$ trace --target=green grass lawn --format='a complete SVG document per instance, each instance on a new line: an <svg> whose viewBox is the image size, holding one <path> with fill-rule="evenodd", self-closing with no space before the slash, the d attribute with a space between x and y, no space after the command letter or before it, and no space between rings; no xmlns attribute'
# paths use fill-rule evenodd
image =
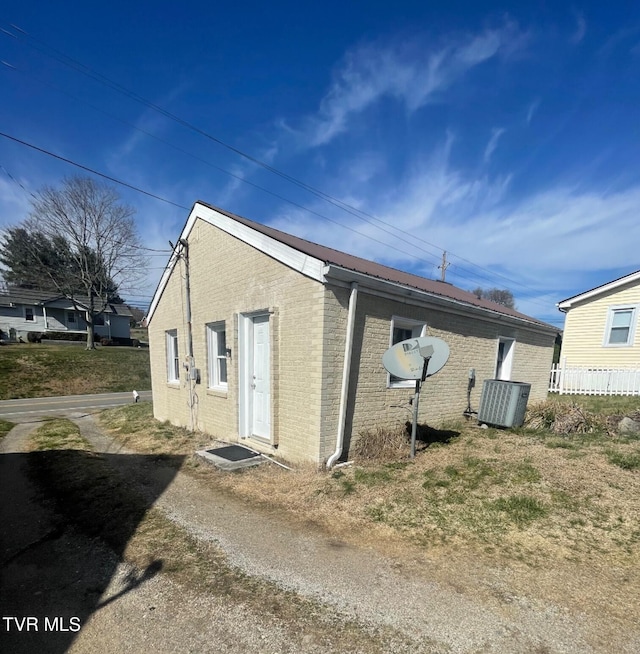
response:
<svg viewBox="0 0 640 654"><path fill-rule="evenodd" d="M135 390L148 390L151 386L150 377L149 350L125 347L100 347L89 352L81 345L24 344L0 347L0 400L24 398L127 391Z"/></svg>
<svg viewBox="0 0 640 654"><path fill-rule="evenodd" d="M2 420L0 420L0 439L1 439L13 428L14 424L8 421Z"/></svg>

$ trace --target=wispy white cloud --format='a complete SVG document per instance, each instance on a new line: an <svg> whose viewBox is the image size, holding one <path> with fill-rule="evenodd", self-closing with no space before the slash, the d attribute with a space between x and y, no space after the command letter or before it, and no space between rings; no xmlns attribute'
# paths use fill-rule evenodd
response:
<svg viewBox="0 0 640 654"><path fill-rule="evenodd" d="M348 52L335 73L332 85L321 101L317 115L307 117L298 133L302 141L313 146L324 145L349 128L349 120L384 97L391 97L402 103L411 113L438 97L473 68L498 56L508 56L525 46L526 38L514 23L506 23L502 28L488 29L479 34L453 37L437 46L430 44L427 38L399 43L378 43L362 45Z"/></svg>
<svg viewBox="0 0 640 654"><path fill-rule="evenodd" d="M572 44L576 45L580 43L584 38L586 34L587 30L587 23L584 14L581 12L576 11L574 12L576 23L575 30L571 36L569 40Z"/></svg>
<svg viewBox="0 0 640 654"><path fill-rule="evenodd" d="M490 138L485 149L483 158L485 163L489 163L494 152L497 147L499 139L504 133L506 131L505 128L493 128L491 134Z"/></svg>
<svg viewBox="0 0 640 654"><path fill-rule="evenodd" d="M595 272L616 269L638 269L637 244L640 240L640 223L637 219L637 208L640 204L640 185L616 192L570 187L560 182L516 199L510 193L511 177L508 173L489 178L484 171L466 174L452 166L450 158L451 139L430 157L417 160L406 172L403 183L392 188L373 183L356 185L358 207L382 219L387 225L382 232L375 224L364 222L319 203L312 208L357 232L341 229L302 212L284 209L272 222L275 226L316 242L431 277L437 276L436 266L443 249L451 253L451 281L466 289L479 285L511 288L521 309L531 314L554 316L556 302L569 295ZM477 268L457 257L472 261L482 268Z"/></svg>
<svg viewBox="0 0 640 654"><path fill-rule="evenodd" d="M526 122L528 126L531 122L540 105L540 101L541 100L537 99L532 102L527 109Z"/></svg>

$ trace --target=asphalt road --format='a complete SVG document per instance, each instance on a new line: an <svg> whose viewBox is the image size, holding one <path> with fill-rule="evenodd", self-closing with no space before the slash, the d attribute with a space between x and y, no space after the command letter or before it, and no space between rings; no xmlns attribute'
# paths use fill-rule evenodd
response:
<svg viewBox="0 0 640 654"><path fill-rule="evenodd" d="M133 402L133 396L131 392L111 393L54 397L21 399L0 401L0 417L13 422L19 422L36 417L66 414L70 412L113 407ZM139 391L140 401L151 401L151 391Z"/></svg>

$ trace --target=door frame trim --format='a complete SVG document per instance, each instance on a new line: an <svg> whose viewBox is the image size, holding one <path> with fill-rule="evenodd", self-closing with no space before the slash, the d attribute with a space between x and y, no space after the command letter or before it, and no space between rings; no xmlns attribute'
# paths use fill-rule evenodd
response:
<svg viewBox="0 0 640 654"><path fill-rule="evenodd" d="M272 332L271 325L271 312L266 309L238 313L238 431L240 439L255 438L263 442L271 443L273 438L273 426L270 419L270 434L268 438L256 436L251 431L252 421L251 414L252 408L249 393L249 385L251 358L250 354L252 350L251 345L253 320L257 317L266 316L269 323L269 350L271 359ZM273 371L269 364L269 389L272 390ZM269 411L271 412L271 405Z"/></svg>

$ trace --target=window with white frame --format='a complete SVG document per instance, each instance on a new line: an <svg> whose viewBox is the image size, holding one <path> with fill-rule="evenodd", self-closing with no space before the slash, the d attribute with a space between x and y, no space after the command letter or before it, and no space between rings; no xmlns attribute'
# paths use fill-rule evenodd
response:
<svg viewBox="0 0 640 654"><path fill-rule="evenodd" d="M632 345L634 341L637 311L637 306L620 306L616 307L611 307L609 311L604 343L605 346L628 346Z"/></svg>
<svg viewBox="0 0 640 654"><path fill-rule="evenodd" d="M420 337L425 335L427 326L425 322L393 316L391 323L390 347L402 341L412 338ZM415 381L400 379L388 373L388 386L393 388L415 387Z"/></svg>
<svg viewBox="0 0 640 654"><path fill-rule="evenodd" d="M24 310L25 317L25 321L31 322L35 322L36 321L34 309L33 307L25 307Z"/></svg>
<svg viewBox="0 0 640 654"><path fill-rule="evenodd" d="M227 379L227 354L225 321L207 324L208 373L208 387L214 389L227 390L228 386Z"/></svg>
<svg viewBox="0 0 640 654"><path fill-rule="evenodd" d="M74 311L68 311L67 314L67 323L75 325L77 321L76 316L76 312Z"/></svg>
<svg viewBox="0 0 640 654"><path fill-rule="evenodd" d="M177 330L170 330L166 332L167 375L167 379L169 383L175 383L179 382L180 376L180 367Z"/></svg>

